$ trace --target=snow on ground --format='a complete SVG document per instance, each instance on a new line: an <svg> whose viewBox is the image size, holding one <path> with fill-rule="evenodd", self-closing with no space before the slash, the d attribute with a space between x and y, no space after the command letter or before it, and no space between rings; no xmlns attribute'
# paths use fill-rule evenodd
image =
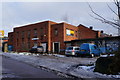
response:
<svg viewBox="0 0 120 80"><path fill-rule="evenodd" d="M67 74L68 74L79 77L80 78L110 78L112 77L117 78L120 76L118 75L115 76L111 75L105 75L95 72L93 72L94 68L94 65L90 66L85 66L88 65L94 64L97 59L98 58L88 58L72 57L65 57L64 55L54 54L42 54L38 55L40 54L23 53L3 53L2 55L13 58L14 59L18 59L16 60L22 61L26 63L30 64L37 67L42 67L47 68L51 70L58 71L56 72L61 72Z"/></svg>
<svg viewBox="0 0 120 80"><path fill-rule="evenodd" d="M94 71L95 67L94 65L92 66L81 66L77 67L88 71Z"/></svg>
<svg viewBox="0 0 120 80"><path fill-rule="evenodd" d="M59 57L67 57L65 55L53 54L54 56Z"/></svg>
<svg viewBox="0 0 120 80"><path fill-rule="evenodd" d="M108 55L102 55L99 57L106 57L111 56L115 56L115 54L110 54Z"/></svg>

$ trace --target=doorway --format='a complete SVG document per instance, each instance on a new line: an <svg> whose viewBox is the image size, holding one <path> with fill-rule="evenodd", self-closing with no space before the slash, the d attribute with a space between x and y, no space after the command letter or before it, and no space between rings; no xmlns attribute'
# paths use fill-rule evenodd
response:
<svg viewBox="0 0 120 80"><path fill-rule="evenodd" d="M59 53L60 51L60 42L53 42L53 52L55 53Z"/></svg>

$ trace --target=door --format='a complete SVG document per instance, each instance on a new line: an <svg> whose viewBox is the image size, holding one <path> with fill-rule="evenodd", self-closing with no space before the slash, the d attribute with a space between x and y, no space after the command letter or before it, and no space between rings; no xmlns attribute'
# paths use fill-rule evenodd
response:
<svg viewBox="0 0 120 80"><path fill-rule="evenodd" d="M91 53L95 53L93 54L98 55L100 54L100 52L97 46L96 45L92 45L91 48Z"/></svg>
<svg viewBox="0 0 120 80"><path fill-rule="evenodd" d="M53 48L55 53L59 53L60 49L60 43L58 42L54 42L53 44Z"/></svg>

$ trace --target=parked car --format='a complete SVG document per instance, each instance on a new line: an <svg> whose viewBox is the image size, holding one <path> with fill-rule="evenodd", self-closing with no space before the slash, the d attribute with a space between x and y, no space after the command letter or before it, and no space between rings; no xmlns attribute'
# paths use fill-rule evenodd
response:
<svg viewBox="0 0 120 80"><path fill-rule="evenodd" d="M77 54L80 49L80 47L74 46L69 46L71 47L67 47L65 51L65 55L68 56L77 56Z"/></svg>
<svg viewBox="0 0 120 80"><path fill-rule="evenodd" d="M44 50L43 46L36 46L32 47L29 51L29 52L34 53L43 53L44 51Z"/></svg>
<svg viewBox="0 0 120 80"><path fill-rule="evenodd" d="M78 54L83 55L90 55L92 57L96 56L100 56L101 52L99 48L94 44L88 43L84 43L80 45L80 52L79 50Z"/></svg>

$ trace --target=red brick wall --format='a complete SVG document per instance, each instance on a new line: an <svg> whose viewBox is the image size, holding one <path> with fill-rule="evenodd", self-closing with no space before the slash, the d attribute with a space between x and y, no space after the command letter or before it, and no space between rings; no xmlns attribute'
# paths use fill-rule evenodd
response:
<svg viewBox="0 0 120 80"><path fill-rule="evenodd" d="M48 29L48 52L51 52L52 50L52 44L51 40L52 36L51 37L52 33L51 25L56 24L57 24L57 23L50 21L49 20Z"/></svg>
<svg viewBox="0 0 120 80"><path fill-rule="evenodd" d="M38 44L39 46L41 42L49 42L50 38L49 40L50 36L51 35L47 35L50 34L50 30L48 29L50 29L50 25L52 24L56 24L55 23L50 21L46 21L44 22L38 23L24 26L15 28L14 29L15 36L14 37L15 42L14 45L15 43L14 47L15 45L15 50L19 50L18 51L20 50L20 52L23 47L21 47L23 43L25 44L24 47L28 49L28 42L30 42L30 47L32 47L33 46L35 41L34 41L31 39L34 38L34 29L37 29L37 38L39 38L39 40L36 40L36 41ZM40 29L43 28L43 31L42 32L44 33L43 38L41 38ZM22 40L22 33L24 30L24 43ZM30 31L30 39L28 39L28 31ZM49 43L48 44L49 46Z"/></svg>
<svg viewBox="0 0 120 80"><path fill-rule="evenodd" d="M64 26L64 41L69 41L73 40L78 39L78 27L65 23L64 24L65 28ZM70 36L66 35L66 29L73 30L74 32L74 36Z"/></svg>
<svg viewBox="0 0 120 80"><path fill-rule="evenodd" d="M94 38L98 37L98 36L97 32L86 27L82 25L79 25L78 27L79 31L78 29L78 36L79 34L78 39L85 39Z"/></svg>
<svg viewBox="0 0 120 80"><path fill-rule="evenodd" d="M55 24L51 26L52 32L51 31L52 35L51 43L52 43L51 45L53 45L53 41L54 42L60 42L60 49L65 49L66 47L64 41L68 41L76 39L78 39L77 36L78 36L78 32L75 31L78 31L78 28L75 26L65 23L58 23L60 24ZM66 29L73 30L75 32L74 35L75 36L67 36L66 33ZM58 31L58 35L56 37L55 34L55 29L59 30ZM50 47L54 48L53 47L53 46Z"/></svg>
<svg viewBox="0 0 120 80"><path fill-rule="evenodd" d="M13 46L15 42L14 41L14 32L10 32L9 34L8 32L8 45L12 45Z"/></svg>
<svg viewBox="0 0 120 80"><path fill-rule="evenodd" d="M60 49L64 49L65 45L64 47L64 37L63 33L64 35L64 30L63 29L64 25L61 23L59 24L55 24L51 26L51 51L53 48L53 42L60 42ZM59 34L55 35L55 30L59 31L58 32L58 33Z"/></svg>

